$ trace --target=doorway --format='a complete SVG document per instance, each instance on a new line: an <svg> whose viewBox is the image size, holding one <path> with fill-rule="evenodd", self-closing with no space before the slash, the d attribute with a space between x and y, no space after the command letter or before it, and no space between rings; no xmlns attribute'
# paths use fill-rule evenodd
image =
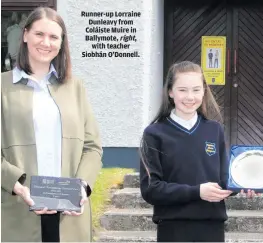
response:
<svg viewBox="0 0 263 243"><path fill-rule="evenodd" d="M227 41L226 56L226 84L222 86L210 86L214 94L221 109L225 131L227 146L239 144L252 145L263 145L263 5L248 1L242 5L233 0L217 1L208 1L195 2L187 1L165 1L165 55L164 68L165 72L172 63L187 60L201 64L201 40L202 36L226 36Z"/></svg>

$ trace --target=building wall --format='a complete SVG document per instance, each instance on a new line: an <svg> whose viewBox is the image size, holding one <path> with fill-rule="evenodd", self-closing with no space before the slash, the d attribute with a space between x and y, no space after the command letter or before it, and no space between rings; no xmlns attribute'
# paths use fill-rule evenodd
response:
<svg viewBox="0 0 263 243"><path fill-rule="evenodd" d="M99 123L104 151L104 164L109 165L121 165L129 167L133 167L138 161L137 150L143 130L150 120L155 114L160 104L163 78L163 0L77 0L57 0L57 10L66 22L69 37L71 54L73 65L73 73L84 80L87 89L87 93L93 107L95 115ZM89 19L98 20L116 20L120 19L125 20L133 20L133 26L121 25L123 27L131 27L136 28L137 32L135 33L137 42L131 42L130 51L138 51L140 57L111 57L92 57L82 58L82 51L93 51L91 45L91 41L85 41L86 27L99 26L89 24ZM126 12L130 11L141 12L141 17L134 18L116 17L109 18L105 17L81 17L81 11L90 12ZM114 34L119 38L125 34ZM119 154L121 159L117 159Z"/></svg>

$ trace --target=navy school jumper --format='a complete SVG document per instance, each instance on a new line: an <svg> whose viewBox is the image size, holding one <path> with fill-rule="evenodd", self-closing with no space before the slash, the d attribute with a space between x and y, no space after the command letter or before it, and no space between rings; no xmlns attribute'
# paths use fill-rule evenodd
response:
<svg viewBox="0 0 263 243"><path fill-rule="evenodd" d="M143 139L143 154L150 172L151 177L150 179L142 162L140 164L140 187L143 199L154 206L153 222L157 223L163 220L178 220L182 219L199 220L214 220L225 221L227 218L224 199L220 202L209 202L205 201L200 198L200 184L208 182L216 182L225 190L228 177L228 162L225 145L224 133L220 124L214 121L208 120L199 114L196 124L191 130L187 130L169 117L160 122L150 125L145 129Z"/></svg>

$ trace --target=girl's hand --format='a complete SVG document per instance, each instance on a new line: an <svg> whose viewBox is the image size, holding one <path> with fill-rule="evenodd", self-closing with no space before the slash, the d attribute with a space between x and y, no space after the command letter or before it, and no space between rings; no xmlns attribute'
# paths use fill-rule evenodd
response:
<svg viewBox="0 0 263 243"><path fill-rule="evenodd" d="M69 211L65 211L61 214L72 216L79 216L83 214L84 210L84 205L88 198L87 199L87 194L85 189L82 185L81 190L82 194L82 198L80 202L81 210L81 212ZM87 183L83 181L83 182L85 185L86 187L87 185Z"/></svg>
<svg viewBox="0 0 263 243"><path fill-rule="evenodd" d="M240 194L243 196L246 196L248 198L252 198L256 196L261 196L261 193L255 193L255 191L253 190L248 189L247 193L244 192L244 190L241 190Z"/></svg>
<svg viewBox="0 0 263 243"><path fill-rule="evenodd" d="M209 202L219 202L227 197L233 192L228 190L223 190L217 183L213 183L209 182L200 185L200 195L201 199L202 199Z"/></svg>
<svg viewBox="0 0 263 243"><path fill-rule="evenodd" d="M21 183L17 182L16 182L14 187L13 192L17 195L21 197L28 206L32 206L34 205L34 201L32 199L30 195L30 191L28 187L22 185ZM38 210L33 212L38 215L47 214L54 214L58 212L54 210L49 210L46 208L42 209L44 210Z"/></svg>

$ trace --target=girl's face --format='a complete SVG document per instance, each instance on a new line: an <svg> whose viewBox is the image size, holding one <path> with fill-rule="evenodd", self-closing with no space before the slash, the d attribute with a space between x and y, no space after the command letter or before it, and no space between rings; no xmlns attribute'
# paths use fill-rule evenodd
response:
<svg viewBox="0 0 263 243"><path fill-rule="evenodd" d="M175 106L176 115L182 118L187 120L192 118L194 115L197 109L201 106L204 94L204 90L202 74L197 72L188 72L186 73L179 73L175 82L171 90L169 90L169 96L174 100Z"/></svg>
<svg viewBox="0 0 263 243"><path fill-rule="evenodd" d="M25 43L27 43L29 59L31 66L33 63L38 64L48 64L58 55L60 48L62 40L61 35L62 37L62 29L59 24L53 21L46 18L43 18L34 22L30 30L25 30L23 38Z"/></svg>

